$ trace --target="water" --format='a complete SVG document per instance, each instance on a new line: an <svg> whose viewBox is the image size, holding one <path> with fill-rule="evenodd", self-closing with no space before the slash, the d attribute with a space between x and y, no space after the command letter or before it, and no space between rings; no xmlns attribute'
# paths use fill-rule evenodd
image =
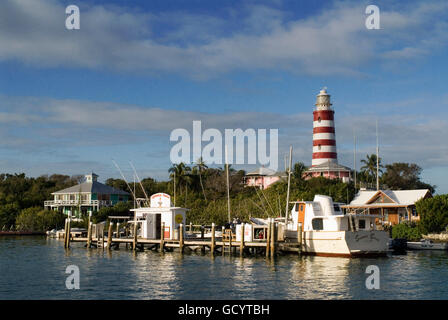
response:
<svg viewBox="0 0 448 320"><path fill-rule="evenodd" d="M62 241L40 237L0 237L0 299L275 299L448 299L448 252L409 252L405 255L392 255L383 258L361 259L285 256L272 260L261 257L238 257L191 254L181 255L177 252L161 254L156 252L134 252L124 249L110 252L100 249L85 249L82 244L73 243L69 251L64 250ZM80 290L67 290L65 284L66 276L65 270L68 265L77 265L80 270ZM368 276L365 272L367 265L377 265L380 269L380 290L367 290L364 282Z"/></svg>

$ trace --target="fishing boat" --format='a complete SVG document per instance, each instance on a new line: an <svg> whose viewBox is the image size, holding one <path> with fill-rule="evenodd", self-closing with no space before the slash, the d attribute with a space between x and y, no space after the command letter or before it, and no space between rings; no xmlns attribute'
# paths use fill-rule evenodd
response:
<svg viewBox="0 0 448 320"><path fill-rule="evenodd" d="M388 250L389 234L385 231L376 229L375 219L380 216L367 214L344 214L341 209L339 203L334 203L331 197L323 195L315 195L314 201L295 201L291 213L292 218L288 223L285 232L286 239L297 239L298 235L299 222L303 228L302 241L302 253L323 256L341 256L345 257L366 256L377 256L386 255Z"/></svg>
<svg viewBox="0 0 448 320"><path fill-rule="evenodd" d="M448 243L436 243L431 240L425 239L423 239L418 242L407 242L407 248L413 250L448 250Z"/></svg>

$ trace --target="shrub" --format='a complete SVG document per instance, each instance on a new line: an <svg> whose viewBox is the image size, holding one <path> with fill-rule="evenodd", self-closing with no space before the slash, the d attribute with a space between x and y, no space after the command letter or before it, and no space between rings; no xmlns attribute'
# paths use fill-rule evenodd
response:
<svg viewBox="0 0 448 320"><path fill-rule="evenodd" d="M392 238L403 238L408 240L409 241L417 241L421 239L422 237L420 232L419 227L416 223L410 223L406 221L392 227Z"/></svg>
<svg viewBox="0 0 448 320"><path fill-rule="evenodd" d="M15 222L17 229L21 230L42 232L56 228L60 228L64 226L65 217L62 213L55 211L48 210L44 210L39 207L33 207L22 210L17 217Z"/></svg>
<svg viewBox="0 0 448 320"><path fill-rule="evenodd" d="M448 195L446 194L444 195L437 195L432 198L422 199L416 202L416 209L420 216L420 226L421 232L425 234L430 233L437 233L445 230L448 225Z"/></svg>

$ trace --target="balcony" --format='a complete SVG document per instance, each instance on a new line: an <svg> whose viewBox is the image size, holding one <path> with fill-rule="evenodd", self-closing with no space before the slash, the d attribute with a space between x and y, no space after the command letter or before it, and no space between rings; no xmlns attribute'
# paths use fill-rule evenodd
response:
<svg viewBox="0 0 448 320"><path fill-rule="evenodd" d="M82 201L76 200L51 200L47 201L44 201L44 206L47 207L68 206L111 206L113 205L112 201L108 200L80 200Z"/></svg>

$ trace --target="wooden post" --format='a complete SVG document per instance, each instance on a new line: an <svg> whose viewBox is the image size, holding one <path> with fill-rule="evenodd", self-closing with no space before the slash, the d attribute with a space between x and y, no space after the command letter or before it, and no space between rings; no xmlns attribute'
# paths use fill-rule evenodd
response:
<svg viewBox="0 0 448 320"><path fill-rule="evenodd" d="M221 250L222 248L221 252L223 256L224 254L225 249L224 238L225 232L225 228L226 227L222 226L222 245Z"/></svg>
<svg viewBox="0 0 448 320"><path fill-rule="evenodd" d="M301 255L302 253L302 223L299 222L298 225L298 232L297 236L298 240L298 254Z"/></svg>
<svg viewBox="0 0 448 320"><path fill-rule="evenodd" d="M211 247L210 245L211 250L211 254L213 255L215 250L215 225L216 224L212 223L212 227L211 234L212 232L211 241Z"/></svg>
<svg viewBox="0 0 448 320"><path fill-rule="evenodd" d="M275 254L275 244L276 228L276 224L272 218L271 227L271 241L270 250L271 256L272 258Z"/></svg>
<svg viewBox="0 0 448 320"><path fill-rule="evenodd" d="M120 224L121 223L117 222L116 231L117 234L117 238L120 238L119 228Z"/></svg>
<svg viewBox="0 0 448 320"><path fill-rule="evenodd" d="M189 233L192 234L193 233L192 224L190 221L189 229Z"/></svg>
<svg viewBox="0 0 448 320"><path fill-rule="evenodd" d="M204 239L204 228L205 230L204 226L201 226L201 239Z"/></svg>
<svg viewBox="0 0 448 320"><path fill-rule="evenodd" d="M91 219L89 214L88 222L88 226L87 241L87 248L90 248L91 244Z"/></svg>
<svg viewBox="0 0 448 320"><path fill-rule="evenodd" d="M164 235L165 223L163 222L162 221L161 228L160 245L160 252L164 252Z"/></svg>
<svg viewBox="0 0 448 320"><path fill-rule="evenodd" d="M66 247L69 248L70 248L70 242L71 232L71 228L70 224L71 224L70 218L68 218L67 231L67 243Z"/></svg>
<svg viewBox="0 0 448 320"><path fill-rule="evenodd" d="M68 247L67 246L67 226L68 222L66 217L65 221L64 232L64 248Z"/></svg>
<svg viewBox="0 0 448 320"><path fill-rule="evenodd" d="M104 251L104 238L105 232L104 228L105 230L105 224L102 229L101 245L101 246Z"/></svg>
<svg viewBox="0 0 448 320"><path fill-rule="evenodd" d="M108 235L107 246L108 250L112 249L111 248L112 238L112 234L113 222L111 221L109 221Z"/></svg>
<svg viewBox="0 0 448 320"><path fill-rule="evenodd" d="M240 247L240 256L244 255L243 254L244 248L244 233L245 225L243 222L241 225L240 236L241 236Z"/></svg>
<svg viewBox="0 0 448 320"><path fill-rule="evenodd" d="M266 238L266 257L269 257L270 253L270 244L271 224L270 219L269 217L268 222L267 232L265 236Z"/></svg>
<svg viewBox="0 0 448 320"><path fill-rule="evenodd" d="M180 252L183 253L184 241L184 232L183 228L184 230L183 224L180 224L179 227L179 244Z"/></svg>
<svg viewBox="0 0 448 320"><path fill-rule="evenodd" d="M135 251L137 247L137 222L134 218L133 234L133 245L132 249Z"/></svg>
<svg viewBox="0 0 448 320"><path fill-rule="evenodd" d="M232 251L232 229L230 229L229 238L229 252L231 255Z"/></svg>

